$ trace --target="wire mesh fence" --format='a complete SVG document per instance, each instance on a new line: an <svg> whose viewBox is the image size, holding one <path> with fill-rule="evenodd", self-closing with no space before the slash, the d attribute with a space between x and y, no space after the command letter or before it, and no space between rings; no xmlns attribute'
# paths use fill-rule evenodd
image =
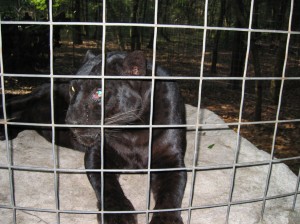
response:
<svg viewBox="0 0 300 224"><path fill-rule="evenodd" d="M91 224L96 222L95 214L99 214L103 223L105 218L102 214L133 213L144 216L139 217L139 223L150 223L152 215L159 212L182 211L184 223L199 223L195 217L204 214L211 216L208 222L215 223L214 212L220 210L222 215L218 221L225 223L234 223L233 214L252 204L259 207L261 221L265 216L266 209L270 209L273 201L284 199L283 207L295 212L295 221L299 216L299 191L300 175L299 162L300 158L299 149L295 149L293 154L277 158L276 153L278 137L281 131L285 131L289 128L299 132L299 112L294 116L286 116L283 105L289 98L285 93L285 89L290 87L293 82L297 85L300 81L299 72L289 69L289 64L295 63L299 67L299 56L290 56L299 50L299 38L300 32L292 29L294 1L289 2L287 29L268 29L257 25L254 21L256 1L252 0L248 4L249 18L240 27L220 26L212 26L208 14L211 2L207 0L202 2L203 18L195 24L182 23L181 25L160 21L162 1L148 1L153 4L153 20L141 22L115 22L110 18L111 1L101 1L102 11L97 12L101 17L101 21L89 21L81 22L61 21L53 17L53 1L49 0L47 21L9 20L2 20L0 32L0 57L3 116L2 123L5 142L5 149L1 158L0 169L9 186L2 186L4 192L8 193L0 203L0 209L8 214L9 220L3 223L26 223L19 217L20 212L28 213L32 216L36 216L40 213L50 213L54 223L69 223L67 217L76 217L91 216ZM151 141L149 141L147 167L140 169L106 169L102 160L100 169L86 169L82 167L62 166L64 152L56 147L58 130L79 126L83 128L98 128L101 133L101 158L103 158L104 131L108 129L142 128L149 130L148 140L153 138L153 130L160 128L186 128L191 135L188 139L191 150L187 151L188 162L185 168L154 169L151 165ZM109 125L105 123L104 112L106 102L102 101L101 124L93 125L66 124L57 120L56 106L59 100L55 97L56 83L73 79L95 79L100 81L103 89L107 80L147 80L151 82L151 101L150 122L146 125ZM60 52L56 52L57 27L80 27L89 27L97 31L97 40L92 48L100 49L101 61L101 71L97 74L87 76L83 74L70 75L73 71L68 68L61 74L57 58ZM133 26L152 34L146 37L151 46L144 49L149 60L152 74L144 77L128 76L109 76L104 74L108 50L112 39L116 36L118 29L131 30ZM37 86L48 82L47 88L50 94L47 103L51 105L50 122L14 121L6 108L12 78L26 82L37 82ZM184 125L164 124L153 124L154 85L158 80L176 80L183 88L188 85L185 98L189 98L190 91L195 93L192 101L194 114L187 114L187 121L192 117L192 121ZM16 70L19 64L10 64L5 62L7 55L4 50L12 38L7 36L8 26L21 31L25 26L31 27L38 26L44 28L45 37L27 36L19 38L16 46L22 47L21 43L37 38L38 48L48 44L45 55L50 67L36 74L30 68L27 72ZM146 178L141 181L143 190L143 206L133 211L108 211L104 209L104 177L106 173L119 173L131 175L141 174ZM218 31L229 34L238 33L245 35L246 48L242 50L242 76L217 74L207 72L211 50L210 37ZM163 209L154 209L150 191L151 185L151 173L160 172L176 172L186 170L190 179L186 186L186 195L181 208ZM26 152L16 150L17 146L12 139L10 129L21 126L21 129L42 129L46 127L52 133L47 140L51 142L50 159L47 164L24 163L17 160ZM261 72L261 76L249 74L257 68L255 58L255 49L263 46L254 41L257 35L280 35L284 41L282 66L277 77ZM233 94L238 96L236 119L229 119L225 122L219 120L212 122L203 119L205 112L202 108L206 105L211 106L205 99L207 92L216 92L228 85L235 86L237 82L239 87ZM252 105L248 103L253 95L249 94L249 89L260 89L274 81L278 82L277 102L273 107L273 116L253 120L243 118ZM66 205L65 199L71 203L80 194L86 195L85 191L76 194L76 181L80 182L87 172L94 173L101 173L101 207L99 211L87 202L79 201L83 205L76 208ZM247 153L244 149L246 143L241 136L248 127L252 136L257 134L251 132L253 126L272 127L269 139L269 154L265 157L246 158ZM243 169L253 170L252 175L259 177L258 170L265 170L261 178L260 194L250 197L237 194L243 193L238 183L243 177ZM18 180L26 172L31 182L27 187L42 194L54 195L50 201L54 206L36 207L34 201L39 199L27 198L20 199L19 193L26 184ZM209 190L202 190L201 183L204 173L209 173L216 182L216 186L203 186L203 188L221 188L225 183L227 194L221 196L222 200L210 200L200 203L195 198L212 198L216 195L199 196L196 191L209 194ZM218 160L221 152L212 150L215 146L214 136L208 133L218 131L217 135L227 138L229 129L233 139L231 157ZM161 41L163 34L162 30L178 35L179 40L171 42L178 47L166 56L161 53L168 47ZM284 176L274 176L282 163L294 163L293 171L296 177L290 179ZM284 190L273 192L272 186L275 177L281 181L292 180L293 190ZM157 76L155 72L160 61L175 73L171 76ZM179 61L169 63L180 54L184 54L190 64L182 61L178 69L174 68ZM44 179L51 179L51 193L41 191ZM190 34L187 41L191 46L186 54L182 53L186 47L181 44L185 34ZM206 135L211 136L209 146L204 150L201 142ZM60 64L77 67L77 61L67 59ZM219 176L225 174L218 171L223 171L227 174L223 179L227 181L223 183L218 182ZM203 158L207 149L211 159L217 158L213 162ZM78 53L74 44L67 56ZM63 181L71 175L74 182L70 185ZM69 192L71 200L63 196L61 191ZM214 86L220 83L222 88L215 90ZM36 139L27 139L31 144L35 144ZM77 223L90 223L79 218ZM232 47L240 43L233 40ZM83 155L73 154L83 160ZM24 58L23 64L31 64ZM292 102L293 106L297 107L298 102ZM197 54L194 58L186 55ZM32 161L39 156L33 155ZM225 59L229 56L220 54ZM224 105L223 110L230 109ZM265 55L260 54L262 61ZM292 138L291 141L299 141Z"/></svg>

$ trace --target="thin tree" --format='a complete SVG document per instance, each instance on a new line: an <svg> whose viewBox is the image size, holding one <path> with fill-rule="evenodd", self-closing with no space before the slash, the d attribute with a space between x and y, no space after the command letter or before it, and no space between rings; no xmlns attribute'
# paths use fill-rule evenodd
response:
<svg viewBox="0 0 300 224"><path fill-rule="evenodd" d="M260 63L259 50L257 46L256 41L258 38L257 34L252 34L252 36L250 44L250 48L252 56L253 64L255 75L255 77L261 77L261 67ZM261 120L262 104L262 85L261 81L257 80L256 79L255 86L256 99L255 106L255 115L254 119L257 120ZM247 24L246 20L247 21L244 15L243 11L240 10L244 8L237 5L239 1L237 0L233 1L235 5L235 10L239 24L246 28ZM257 25L258 21L256 12L255 14L254 12L253 21L253 25ZM258 4L256 4L255 7L255 12L259 11L258 10Z"/></svg>
<svg viewBox="0 0 300 224"><path fill-rule="evenodd" d="M273 73L273 77L281 77L284 62L285 54L286 39L286 35L277 34L276 36L279 43L277 48L276 55L275 63ZM287 5L288 1L276 0L275 1L272 6L274 7L274 21L276 25L276 29L281 30L287 29L284 26L286 22L286 15ZM281 80L272 80L271 83L270 89L270 93L274 102L277 103L279 99L279 93L281 84Z"/></svg>
<svg viewBox="0 0 300 224"><path fill-rule="evenodd" d="M136 26L133 26L131 29L131 50L140 50L141 48L141 43L140 28ZM133 5L131 17L131 22L133 23L137 23L138 21L139 2L139 0L134 0L133 3Z"/></svg>
<svg viewBox="0 0 300 224"><path fill-rule="evenodd" d="M212 55L212 59L211 72L213 73L217 73L217 65L216 67L218 60L218 54L219 40L221 35L221 31L219 30L217 30L216 33L214 40L213 51ZM221 7L217 25L218 27L222 27L223 26L223 22L225 17L226 7L226 0L222 0L224 1L221 1Z"/></svg>
<svg viewBox="0 0 300 224"><path fill-rule="evenodd" d="M82 39L81 26L75 25L73 28L73 43L76 44L82 44ZM75 0L74 11L74 21L78 22L81 21L81 1L79 0Z"/></svg>
<svg viewBox="0 0 300 224"><path fill-rule="evenodd" d="M244 32L238 31L234 32L233 43L232 57L231 64L231 72L230 76L235 77L241 77L243 74L243 70L245 62L245 54L246 50L245 45L245 36ZM245 19L243 14L244 12L244 5L243 1L235 0L232 1L232 6L235 13L236 20L235 23L235 27L240 27L244 26L245 28ZM239 80L232 80L230 88L234 89L238 89L240 88L240 84Z"/></svg>
<svg viewBox="0 0 300 224"><path fill-rule="evenodd" d="M120 11L123 10L124 10L125 6L120 2L118 5L114 4L110 1L107 1L107 8L110 13L109 14L111 17L113 21L118 21L118 14L120 14ZM112 27L114 34L117 38L118 45L120 50L124 51L125 49L125 45L124 36L123 31L124 33L124 27ZM121 20L121 22L124 22L122 19Z"/></svg>

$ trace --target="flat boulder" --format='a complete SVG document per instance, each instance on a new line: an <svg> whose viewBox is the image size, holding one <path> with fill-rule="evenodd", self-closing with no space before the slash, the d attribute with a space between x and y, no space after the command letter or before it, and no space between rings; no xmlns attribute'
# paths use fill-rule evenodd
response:
<svg viewBox="0 0 300 224"><path fill-rule="evenodd" d="M187 150L185 160L186 165L189 169L187 186L182 206L183 209L193 206L190 215L188 209L181 211L185 224L190 217L190 223L196 224L203 223L225 223L229 211L228 223L264 223L277 224L300 223L300 199L296 200L296 210L292 211L297 183L297 178L284 163L273 164L265 204L264 199L271 155L261 150L229 128L223 120L211 111L204 109L200 109L200 115L197 119L197 108L186 105L188 129L187 134ZM11 191L13 188L15 201L16 213L17 223L27 224L54 223L59 219L61 224L97 224L96 215L91 213L97 211L95 194L86 176L84 169L84 153L65 148L53 146L34 131L27 130L20 133L15 140L7 142L0 142L0 193L0 224L13 224L13 216ZM126 194L137 210L143 211L147 210L147 174L122 174L119 180ZM13 165L20 167L12 171L6 168L9 158L8 153L13 155ZM140 224L146 223L146 215L139 213L138 218ZM196 132L193 126L198 122L205 125ZM66 172L52 172L56 165ZM200 169L192 173L192 168L196 166ZM263 219L261 216L263 204L265 208ZM150 200L151 210L153 207L153 199L151 196ZM67 211L58 214L57 209ZM237 162L235 173L232 168ZM196 133L200 136L196 141ZM278 194L285 196L277 198ZM79 212L85 210L85 215Z"/></svg>

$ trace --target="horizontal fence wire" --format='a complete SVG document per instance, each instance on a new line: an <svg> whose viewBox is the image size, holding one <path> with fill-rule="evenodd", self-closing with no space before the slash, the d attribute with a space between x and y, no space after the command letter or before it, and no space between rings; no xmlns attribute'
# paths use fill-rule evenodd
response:
<svg viewBox="0 0 300 224"><path fill-rule="evenodd" d="M159 80L193 80L197 81L202 80L252 80L267 80L265 81L272 80L300 80L300 77L195 77L191 76L179 77L163 77L159 76L151 77L144 76L146 77L128 76L104 76L103 79L112 80L154 80L152 79ZM96 76L88 76L78 75L74 76L68 75L57 75L27 74L17 74L3 73L2 76L7 77L17 77L38 78L53 78L60 79L58 78L69 79L102 79L102 77Z"/></svg>
<svg viewBox="0 0 300 224"><path fill-rule="evenodd" d="M276 136L279 124L300 122L300 119L279 119L284 82L288 80L300 80L300 77L285 77L290 39L291 35L300 35L300 32L291 30L291 25L294 0L291 1L288 30L253 29L252 25L254 0L251 1L249 24L248 28L222 27L207 26L208 0L205 0L204 26L193 25L167 24L159 24L157 19L159 1L155 0L154 24L138 23L112 23L106 21L106 1L103 0L102 22L53 22L52 0L49 0L49 21L0 21L0 68L2 93L3 117L0 124L4 125L5 137L8 139L8 125L20 126L43 127L52 128L52 150L53 168L14 165L12 158L12 149L8 140L6 140L7 165L0 165L0 170L8 170L10 189L10 205L0 204L0 209L9 209L13 211L13 224L18 223L16 212L19 210L55 213L57 224L61 222L61 214L101 214L102 223L104 223L104 214L127 213L146 214L145 224L150 222L150 214L159 212L182 211L188 211L188 217L187 223L191 224L191 214L193 210L223 207L227 208L226 217L223 223L229 223L230 215L232 206L253 203L262 202L261 216L264 217L266 202L270 200L289 197L294 197L291 207L295 209L299 194L300 170L298 176L295 191L269 196L268 193L273 165L300 159L300 156L285 158L274 158ZM55 134L56 128L71 128L69 127L96 128L101 129L101 157L103 158L104 129L115 128L149 128L149 139L153 139L152 133L155 128L186 128L190 131L195 131L193 163L190 167L181 168L155 169L151 168L151 141L149 141L148 160L148 167L144 169L104 169L103 159L101 163L101 169L73 169L59 168L58 161L59 157L55 143ZM102 102L101 125L80 125L58 124L54 122L54 98L53 94L55 79L100 79L104 89L105 80L119 79L146 80L152 81L150 120L149 125L105 125L104 120L104 99ZM54 74L53 30L54 26L65 26L97 26L102 27L102 51L101 74L97 76L78 76ZM152 75L147 77L125 76L104 76L106 33L107 27L148 27L154 30L152 65ZM42 25L50 27L50 74L18 74L6 73L3 61L3 55L2 48L6 44L2 42L1 25ZM203 30L202 56L199 76L159 77L155 75L157 32L161 28ZM5 77L46 78L50 78L51 102L51 123L37 123L13 122L7 118L5 94ZM199 83L198 95L197 118L196 125L152 125L153 117L154 89L156 80L193 80ZM247 46L243 77L208 77L204 75L204 66L207 32L211 30L247 32ZM238 122L219 123L213 124L200 122L200 110L204 80L238 80L242 81L241 99L238 118ZM103 194L104 173L118 173L141 174L147 175L147 187L146 209L133 211L106 211L104 207ZM84 174L88 172L100 172L102 181L101 194L102 198L100 211L92 210L66 210L60 208L59 187L59 174L63 173L74 174ZM286 34L287 38L284 64L281 77L248 77L247 73L251 43L251 36L254 33ZM192 173L192 184L186 187L190 189L188 206L175 209L150 209L150 176L152 172L184 171ZM14 171L35 172L45 172L54 174L55 209L34 208L15 205L15 194ZM246 93L245 82L249 80L269 81L276 80L281 81L281 85L277 109L276 118L268 121L242 121L242 114ZM237 139L233 164L197 165L197 158L201 151L199 147L199 136L201 131L218 130L226 130L233 126L237 127ZM222 170L221 169L231 170L230 191L228 199L225 203L206 204L199 206L192 205L195 188L196 171ZM275 124L272 142L272 148L271 155L269 160L250 162L239 162L241 128L245 125L255 125L258 124ZM234 200L233 195L236 178L236 170L242 167L269 166L263 197L245 200Z"/></svg>
<svg viewBox="0 0 300 224"><path fill-rule="evenodd" d="M276 30L263 29L245 28L223 27L202 26L192 25L187 25L171 24L173 25L165 24L157 24L135 23L118 23L104 22L106 23L100 22L54 22L34 21L4 21L0 22L3 24L20 25L53 25L84 26L93 26L120 27L118 26L127 27L138 27L161 28L173 28L184 29L207 30L213 30L230 31L249 32L266 33L287 34L287 33L294 34L300 34L300 31L296 31Z"/></svg>
<svg viewBox="0 0 300 224"><path fill-rule="evenodd" d="M60 128L70 127L71 128L75 127L90 128L99 128L103 127L107 129L124 128L128 129L129 128L150 128L148 127L155 128L188 128L188 131L193 130L199 130L203 131L214 130L219 130L223 129L224 130L228 129L228 127L223 127L226 126L251 125L260 124L272 124L279 123L277 124L283 123L300 122L300 119L281 120L259 121L249 121L221 123L211 123L203 124L203 123L192 125L193 124L187 125L79 125L63 124L59 124L39 123L17 122L10 122L8 118L5 122L5 119L1 119L3 120L0 120L0 124L6 124L18 126L24 126L47 127L52 127L52 126Z"/></svg>
<svg viewBox="0 0 300 224"><path fill-rule="evenodd" d="M197 206L194 206L186 208L161 209L149 209L145 210L125 211L109 211L105 210L101 211L93 210L66 210L62 209L58 210L52 209L44 209L27 207L15 206L16 210L21 210L36 211L54 213L61 213L82 214L118 214L116 213L125 214L133 214L154 213L164 212L177 211L185 211L202 209L213 208L225 207L228 206L228 203L216 203L218 204L213 204ZM287 197L294 196L294 192L273 196L268 196L265 198L259 198L244 200L234 201L230 202L230 205L239 205L253 203L258 202L262 202L264 199L269 200L278 199ZM5 205L0 208L9 209L10 209L10 207Z"/></svg>
<svg viewBox="0 0 300 224"><path fill-rule="evenodd" d="M271 161L273 164L277 164L298 159L300 158L298 156L296 157L283 158L279 159L275 158L271 160L267 160L256 162L242 162L234 164L229 164L207 165L198 165L193 167L179 168L165 168L159 169L151 168L151 171L156 172L182 171L186 171L190 172L194 170L197 171L202 171L227 169L231 169L235 166L241 168L268 165ZM108 168L102 169L82 169L78 168L74 169L58 168L54 169L52 168L48 168L29 166L12 165L11 168L15 170L33 171L50 172L56 171L62 173L73 173L71 172L77 173L96 172L100 172L104 171L110 173L147 173L150 169L106 169ZM8 167L0 164L0 169L5 169Z"/></svg>

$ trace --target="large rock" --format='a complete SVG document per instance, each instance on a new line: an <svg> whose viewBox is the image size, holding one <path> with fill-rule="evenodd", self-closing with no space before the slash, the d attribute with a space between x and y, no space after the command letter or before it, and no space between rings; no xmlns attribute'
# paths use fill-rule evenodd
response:
<svg viewBox="0 0 300 224"><path fill-rule="evenodd" d="M217 130L215 125L208 125L205 130L199 131L199 146L195 152L195 130L189 128L187 135L188 144L186 156L186 164L190 169L195 165L206 169L195 172L195 183L192 187L192 172L188 173L188 181L182 207L188 208L191 189L194 188L192 206L197 207L205 206L201 209L193 209L190 216L192 224L209 223L224 223L226 219L227 209L231 185L233 169L229 168L235 161L238 136L236 132L228 128L224 122L215 114L205 109L200 112L199 122L203 124L217 124ZM61 224L96 224L96 215L87 213L96 211L96 198L84 172L70 173L60 173L56 176L53 172L29 171L14 170L13 175L14 196L16 207L41 209L44 211L33 211L22 209L16 211L17 224L57 223L58 217ZM230 208L229 223L287 223L300 223L300 203L299 194L296 204L296 211L291 211L294 195L266 201L265 212L262 220L261 215L263 203L260 199L264 196L269 165L261 165L259 166L241 167L236 169L232 199L233 204ZM12 148L14 166L53 168L56 160L60 168L73 169L84 169L83 162L83 153L65 148L53 148L49 143L33 131L24 131L14 140L8 144ZM147 175L134 174L121 175L121 182L124 190L135 206L136 210L145 211L147 206ZM297 177L282 163L273 165L267 197L296 192ZM13 224L13 212L11 208L10 177L8 169L0 169L0 224ZM256 147L244 138L240 138L238 159L238 163L270 161L270 155ZM0 166L8 166L7 146L5 142L0 142ZM187 105L188 124L196 124L197 109ZM55 212L58 207L71 213L60 213L59 217ZM146 215L138 215L139 223L145 223ZM72 214L71 211L86 210L87 214ZM254 200L254 203L234 204L238 201ZM188 216L188 210L181 212L186 223ZM55 198L56 186L58 186L59 206ZM214 208L207 208L212 205L220 205ZM194 155L198 156L194 165ZM57 153L53 158L53 151ZM216 169L206 170L210 167Z"/></svg>

